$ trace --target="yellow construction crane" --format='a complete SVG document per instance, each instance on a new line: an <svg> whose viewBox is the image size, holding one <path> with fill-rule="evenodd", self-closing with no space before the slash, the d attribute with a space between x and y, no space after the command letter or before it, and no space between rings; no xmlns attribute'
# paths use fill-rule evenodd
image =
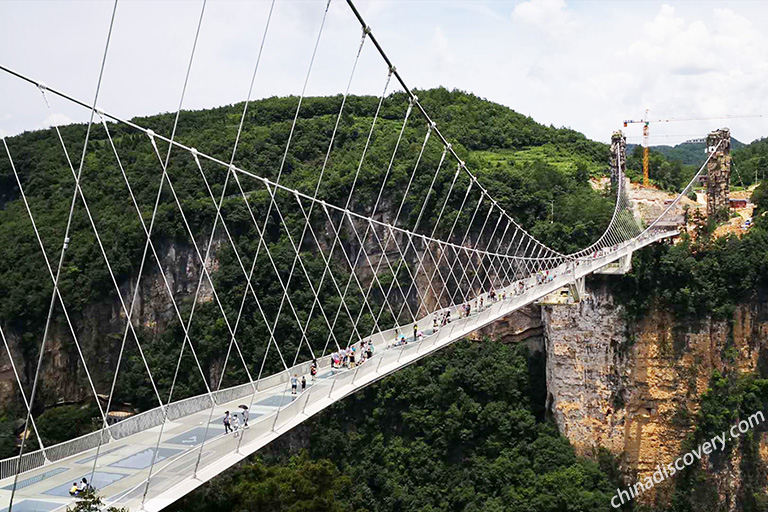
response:
<svg viewBox="0 0 768 512"><path fill-rule="evenodd" d="M712 117L684 118L677 118L649 120L649 109L645 109L644 119L638 120L625 120L623 124L625 128L630 124L643 123L643 140L642 144L643 150L643 186L649 186L649 127L650 123L661 123L685 121L698 121L724 119L741 118L745 118L764 117L760 114L748 115L728 115Z"/></svg>

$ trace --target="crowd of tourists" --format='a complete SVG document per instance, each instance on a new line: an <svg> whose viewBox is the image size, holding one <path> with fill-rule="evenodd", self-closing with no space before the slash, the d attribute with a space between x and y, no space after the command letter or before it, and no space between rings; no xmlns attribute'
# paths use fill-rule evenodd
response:
<svg viewBox="0 0 768 512"><path fill-rule="evenodd" d="M333 370L340 369L351 369L361 365L373 357L374 353L374 345L371 339L367 339L344 348L340 348L330 354L330 365ZM507 299L507 290L499 292L491 288L487 293L458 306L459 318L465 318L471 316L473 311L482 311L497 301ZM241 413L242 420L236 413L225 412L223 422L225 429L225 433L234 433L236 438L240 429L248 427L248 411L246 407ZM418 323L412 325L413 335L410 339L403 333L397 330L393 343L387 344L387 348L392 348L404 345L411 341L421 341L425 336L424 331L420 329ZM433 314L431 333L436 333L439 329L452 322L451 308ZM289 379L292 395L296 395L306 390L307 386L307 379L305 375L293 374ZM547 270L536 273L534 277L536 284L541 284L550 282L556 277L556 273ZM512 288L513 293L516 297L534 285L527 279L518 281ZM312 383L316 381L318 369L318 362L315 358L310 367L310 377Z"/></svg>
<svg viewBox="0 0 768 512"><path fill-rule="evenodd" d="M238 437L240 428L248 428L249 411L246 406L240 406L242 410L241 409L242 424L237 412L233 412L231 415L229 411L224 412L223 424L225 428L225 434L232 432L234 433L234 437Z"/></svg>
<svg viewBox="0 0 768 512"><path fill-rule="evenodd" d="M335 369L344 368L353 368L357 365L363 364L368 359L373 358L374 346L372 340L362 340L359 344L355 343L346 348L337 350L331 354L331 368ZM316 361L312 364L316 367Z"/></svg>

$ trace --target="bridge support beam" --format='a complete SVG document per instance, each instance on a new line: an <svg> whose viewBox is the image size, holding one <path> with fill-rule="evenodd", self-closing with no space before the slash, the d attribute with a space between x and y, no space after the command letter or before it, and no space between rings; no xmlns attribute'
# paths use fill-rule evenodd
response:
<svg viewBox="0 0 768 512"><path fill-rule="evenodd" d="M623 275L631 271L632 267L632 253L629 253L621 258L618 263L619 263L619 273Z"/></svg>
<svg viewBox="0 0 768 512"><path fill-rule="evenodd" d="M629 273L632 268L632 253L630 252L616 261L613 262L595 271L594 274L609 275L623 275Z"/></svg>
<svg viewBox="0 0 768 512"><path fill-rule="evenodd" d="M617 191L620 177L625 176L626 168L626 138L622 131L618 130L612 134L610 152L610 179L611 189L614 193Z"/></svg>
<svg viewBox="0 0 768 512"><path fill-rule="evenodd" d="M574 302L580 302L584 298L585 294L585 278L581 277L576 279L575 281L569 284L569 289L571 297Z"/></svg>

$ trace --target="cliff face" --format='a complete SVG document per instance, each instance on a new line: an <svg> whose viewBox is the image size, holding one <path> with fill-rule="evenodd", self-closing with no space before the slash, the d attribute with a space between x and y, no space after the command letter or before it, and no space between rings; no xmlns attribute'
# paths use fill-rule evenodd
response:
<svg viewBox="0 0 768 512"><path fill-rule="evenodd" d="M730 322L706 319L696 324L678 325L669 313L655 308L637 325L630 325L624 320L622 308L616 304L609 290L610 281L598 281L589 286L587 299L573 306L548 306L541 308L546 340L548 407L561 432L568 437L577 450L586 455L594 455L599 447L604 447L619 458L626 473L640 480L652 474L658 464L664 465L683 455L680 444L692 428L691 419L697 411L699 396L706 390L713 371L736 367L743 371L756 371L761 352L768 339L768 319L763 308L756 305L744 305L737 310ZM718 492L723 510L736 510L736 496L740 483L739 456L737 451L711 479ZM656 499L664 503L670 495L672 482L668 481L641 498L646 502Z"/></svg>
<svg viewBox="0 0 768 512"><path fill-rule="evenodd" d="M125 327L125 313L118 298L114 295L110 300L88 305L78 314L72 313L70 317L75 327L83 357L86 361L97 392L106 394L110 387ZM46 345L40 377L41 394L38 400L47 406L58 401L76 402L93 399L81 358L63 314L57 309ZM150 252L133 312L133 324L143 334L142 343L151 343L155 337L165 331L168 323L177 316L162 276ZM156 246L166 279L176 301L193 296L197 287L201 266L192 246L168 243ZM21 356L18 333L6 329L9 346L26 391L30 390L37 362L35 358ZM7 352L3 349L0 358L0 404L5 405L13 401L17 387ZM128 309L133 299L135 276L130 282L120 283L120 292ZM197 302L207 302L213 300L209 282L204 277ZM215 254L220 242L215 244L207 265L211 273L219 266ZM135 343L129 332L127 343Z"/></svg>

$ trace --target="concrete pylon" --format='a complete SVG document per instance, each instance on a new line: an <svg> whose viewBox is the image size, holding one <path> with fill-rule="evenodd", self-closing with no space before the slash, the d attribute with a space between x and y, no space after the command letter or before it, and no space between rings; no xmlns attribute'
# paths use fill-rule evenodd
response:
<svg viewBox="0 0 768 512"><path fill-rule="evenodd" d="M615 192L618 186L618 177L621 175L625 175L626 169L626 138L622 131L618 130L612 134L610 150L610 169L611 189Z"/></svg>
<svg viewBox="0 0 768 512"><path fill-rule="evenodd" d="M731 136L728 128L723 128L712 132L706 137L707 151L714 153L707 164L707 212L708 218L717 221L727 220L729 209L729 193L731 166Z"/></svg>

